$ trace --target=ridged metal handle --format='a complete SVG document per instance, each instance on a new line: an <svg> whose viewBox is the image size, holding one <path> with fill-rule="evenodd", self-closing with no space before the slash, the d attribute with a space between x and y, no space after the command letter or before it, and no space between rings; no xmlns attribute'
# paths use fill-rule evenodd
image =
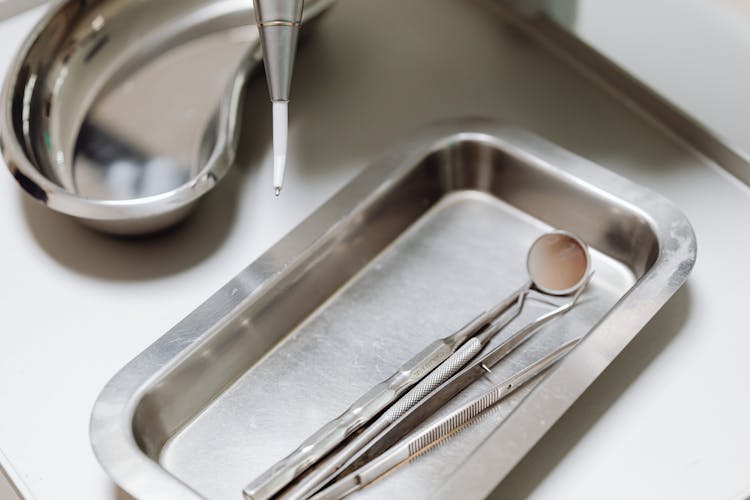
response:
<svg viewBox="0 0 750 500"><path fill-rule="evenodd" d="M243 492L247 499L256 500L265 500L276 494L300 474L333 449L356 430L375 416L454 353L469 334L471 328L476 329L476 320L449 337L435 341L399 368L391 377L377 385L361 397L337 418L327 424L306 440L293 452L247 486Z"/></svg>
<svg viewBox="0 0 750 500"><path fill-rule="evenodd" d="M405 395L381 417L384 422L388 424L392 423L408 411L415 405L458 371L480 352L483 346L481 342L476 338L472 338L450 357Z"/></svg>
<svg viewBox="0 0 750 500"><path fill-rule="evenodd" d="M571 351L579 343L580 337L567 342L550 353L535 361L498 384L494 385L491 389L480 396L465 404L460 408L429 425L415 439L406 439L404 444L408 447L409 456L413 459L428 451L442 440L450 436L465 425L532 379L549 368Z"/></svg>
<svg viewBox="0 0 750 500"><path fill-rule="evenodd" d="M313 473L306 477L287 492L280 497L284 500L299 500L305 498L318 487L326 483L336 475L338 471L348 464L351 458L366 447L369 442L388 426L408 411L415 405L458 371L482 350L483 344L475 337L469 340L459 349L402 397L379 418L341 450L318 466Z"/></svg>
<svg viewBox="0 0 750 500"><path fill-rule="evenodd" d="M405 438L396 444L385 453L313 496L311 500L337 500L371 483L394 468L423 454L465 426L473 422L475 418L554 364L576 346L580 340L580 337L566 343L547 355L527 366L502 382L493 386L490 390L447 415L432 422L416 434Z"/></svg>

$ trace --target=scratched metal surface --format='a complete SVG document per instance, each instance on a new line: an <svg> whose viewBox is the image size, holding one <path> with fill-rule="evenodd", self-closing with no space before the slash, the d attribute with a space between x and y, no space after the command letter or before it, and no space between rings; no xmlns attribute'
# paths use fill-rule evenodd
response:
<svg viewBox="0 0 750 500"><path fill-rule="evenodd" d="M324 423L340 413L365 390L381 380L430 341L446 335L525 282L525 253L532 240L550 227L490 195L472 191L462 191L445 196L277 346L217 398L167 443L160 456L162 466L207 498L239 498L243 485L287 454ZM543 331L497 367L493 376L496 382L565 341L586 333L634 283L634 275L622 264L593 251L595 276L578 307ZM358 494L363 498L428 498L434 487L442 482L525 396L531 387L527 386L496 407L488 416L453 439ZM530 301L521 316L493 341L493 345L519 326L550 307ZM484 380L468 389L443 411L488 389L490 380Z"/></svg>

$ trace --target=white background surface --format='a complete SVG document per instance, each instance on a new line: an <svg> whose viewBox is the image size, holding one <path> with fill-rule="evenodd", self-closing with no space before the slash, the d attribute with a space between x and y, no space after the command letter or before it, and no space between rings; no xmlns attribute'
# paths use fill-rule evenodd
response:
<svg viewBox="0 0 750 500"><path fill-rule="evenodd" d="M748 308L744 290L731 284L750 281L748 236L742 222L750 212L748 189L674 145L671 158L650 156L651 138L633 132L649 128L595 91L581 95L581 80L550 58L545 64L525 63L523 42L496 32L489 17L452 1L425 0L402 3L397 16L383 13L386 1L346 0L325 21L319 41L300 55L291 112L290 165L283 198L274 201L270 185L270 109L259 109L261 123L246 164L232 172L182 228L152 240L122 241L95 234L26 200L8 174L0 174L1 251L0 448L35 498L124 498L99 467L88 444L88 413L102 386L120 368L272 244L358 172L376 154L410 130L441 117L471 114L491 115L523 125L673 199L693 222L699 241L699 261L688 283L497 491L505 498L741 498L750 493L750 406L745 358L750 346L744 312ZM580 1L577 15L582 33L718 131L750 150L748 103L750 44L742 28L733 29L703 13L703 3L659 0L648 15L628 18L614 7L624 2ZM0 24L0 75L40 12L36 10ZM676 56L686 51L668 35L687 30L696 55L704 43L724 44L685 64ZM577 107L597 119L566 129L561 119L573 119ZM433 9L417 35L407 28L428 6ZM250 97L265 105L263 84L255 82ZM521 89L525 94L511 101L503 97ZM544 107L559 107L559 114L546 111Z"/></svg>
<svg viewBox="0 0 750 500"><path fill-rule="evenodd" d="M578 0L578 15L573 31L637 76L648 82L651 87L715 130L728 143L750 151L750 106L748 102L748 83L750 79L750 3L746 0Z"/></svg>

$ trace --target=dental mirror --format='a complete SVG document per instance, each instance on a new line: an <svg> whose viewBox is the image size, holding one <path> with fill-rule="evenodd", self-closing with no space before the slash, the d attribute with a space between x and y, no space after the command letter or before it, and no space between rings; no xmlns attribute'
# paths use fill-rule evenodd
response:
<svg viewBox="0 0 750 500"><path fill-rule="evenodd" d="M575 292L586 280L591 266L590 257L587 245L576 236L566 231L556 230L540 236L531 246L527 255L527 270L535 288L547 294L554 295L565 295Z"/></svg>

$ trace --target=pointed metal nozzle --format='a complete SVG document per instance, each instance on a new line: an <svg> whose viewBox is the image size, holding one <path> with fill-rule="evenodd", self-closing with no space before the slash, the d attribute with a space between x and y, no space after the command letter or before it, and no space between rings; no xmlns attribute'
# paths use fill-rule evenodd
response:
<svg viewBox="0 0 750 500"><path fill-rule="evenodd" d="M289 101L294 62L299 29L302 20L303 0L254 0L256 20L259 30L270 97L272 101Z"/></svg>

